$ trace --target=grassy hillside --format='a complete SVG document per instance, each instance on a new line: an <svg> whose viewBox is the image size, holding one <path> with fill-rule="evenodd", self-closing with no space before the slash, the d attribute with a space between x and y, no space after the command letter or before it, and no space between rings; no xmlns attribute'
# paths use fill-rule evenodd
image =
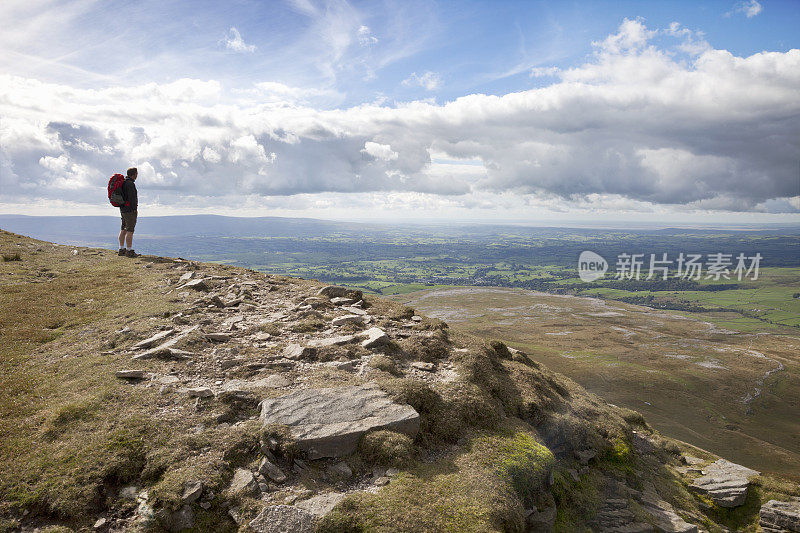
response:
<svg viewBox="0 0 800 533"><path fill-rule="evenodd" d="M0 231L0 306L0 531L168 530L245 531L253 517L277 504L294 507L319 495L336 494L344 498L314 526L321 531L525 531L532 517L552 509L555 531L597 530L609 502L623 502L630 523L655 524L656 516L642 506L653 497L686 521L719 532L720 524L755 531L760 502L800 494L796 486L766 475L752 481L747 505L729 512L686 490L693 473L681 468L687 453L707 462L715 456L660 436L637 412L612 406L518 351L452 330L438 319L414 317L414 309L374 297L363 297L370 325L330 326L342 310L316 294L321 284L225 266L151 257L128 259L105 250L59 246ZM302 457L284 428L260 426L256 401L299 390L369 383L376 383L396 401L412 406L420 415L421 427L414 440L389 430L366 434L352 457L312 460ZM369 326L383 329L391 341L368 349L357 343L320 348L297 360L282 357L287 346L360 331ZM180 341L154 359L132 359L137 343L157 333L169 335ZM278 481L257 475L258 487L235 488L240 475L258 473L265 457L273 461L285 479ZM142 379L119 379L119 370L142 370ZM182 285L187 279L202 280L205 289L199 292Z"/></svg>
<svg viewBox="0 0 800 533"><path fill-rule="evenodd" d="M712 451L734 461L759 469L800 479L800 402L800 361L798 357L800 339L790 328L743 332L727 329L697 318L697 314L658 310L617 302L499 288L472 287L436 289L398 296L397 300L450 323L452 327L488 338L501 338L557 372L565 374L609 402L641 411L654 426L664 433Z"/></svg>

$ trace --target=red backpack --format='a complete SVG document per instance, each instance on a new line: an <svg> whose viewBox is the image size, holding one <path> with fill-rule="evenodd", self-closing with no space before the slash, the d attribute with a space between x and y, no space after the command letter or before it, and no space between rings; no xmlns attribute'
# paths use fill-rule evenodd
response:
<svg viewBox="0 0 800 533"><path fill-rule="evenodd" d="M108 197L112 206L117 207L128 206L130 202L126 202L122 193L122 188L125 178L122 174L116 173L110 179L108 185Z"/></svg>

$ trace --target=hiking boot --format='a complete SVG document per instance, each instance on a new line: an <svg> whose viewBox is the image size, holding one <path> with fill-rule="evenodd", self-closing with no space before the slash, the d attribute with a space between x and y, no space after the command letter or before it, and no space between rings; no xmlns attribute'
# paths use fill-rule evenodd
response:
<svg viewBox="0 0 800 533"><path fill-rule="evenodd" d="M136 253L133 249L129 250L126 250L128 251L124 254L128 257L134 258L136 257L140 257L141 254Z"/></svg>
<svg viewBox="0 0 800 533"><path fill-rule="evenodd" d="M125 256L126 254L126 249L124 248L120 248L118 252L118 256Z"/></svg>

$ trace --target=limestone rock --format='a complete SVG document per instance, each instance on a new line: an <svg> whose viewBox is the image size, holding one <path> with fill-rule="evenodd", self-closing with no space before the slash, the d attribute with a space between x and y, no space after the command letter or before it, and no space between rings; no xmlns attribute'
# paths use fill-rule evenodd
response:
<svg viewBox="0 0 800 533"><path fill-rule="evenodd" d="M281 354L283 358L294 360L313 358L316 354L316 348L312 347L305 347L296 343L288 344Z"/></svg>
<svg viewBox="0 0 800 533"><path fill-rule="evenodd" d="M261 462L259 466L259 472L263 475L269 478L273 481L277 483L282 483L286 481L287 477L281 469L277 465L273 464L270 460L265 458Z"/></svg>
<svg viewBox="0 0 800 533"><path fill-rule="evenodd" d="M160 332L133 345L131 348L133 350L145 349L153 346L174 333L175 329L169 329Z"/></svg>
<svg viewBox="0 0 800 533"><path fill-rule="evenodd" d="M360 308L351 306L342 306L341 309L351 314L357 314L355 315L366 316L368 312Z"/></svg>
<svg viewBox="0 0 800 533"><path fill-rule="evenodd" d="M381 329L376 326L365 331L360 335L367 338L362 341L361 345L366 348L372 348L387 343L391 340L386 333Z"/></svg>
<svg viewBox="0 0 800 533"><path fill-rule="evenodd" d="M180 359L189 357L192 354L188 352L174 348L176 344L198 328L200 325L196 325L182 332L182 333L160 345L133 356L133 359L166 358L171 358Z"/></svg>
<svg viewBox="0 0 800 533"><path fill-rule="evenodd" d="M429 362L425 362L415 361L410 364L410 366L419 370L430 372L435 371L435 365Z"/></svg>
<svg viewBox="0 0 800 533"><path fill-rule="evenodd" d="M187 282L179 288L187 288L199 291L208 291L209 288L204 279L194 279Z"/></svg>
<svg viewBox="0 0 800 533"><path fill-rule="evenodd" d="M330 299L337 298L350 298L353 302L362 298L362 291L348 289L340 286L327 286L320 289L317 293L318 296L324 296Z"/></svg>
<svg viewBox="0 0 800 533"><path fill-rule="evenodd" d="M187 389L187 394L191 397L206 398L215 396L213 392L210 388L206 387L198 387L194 388Z"/></svg>
<svg viewBox="0 0 800 533"><path fill-rule="evenodd" d="M349 323L365 323L365 316L361 315L352 314L348 314L333 318L331 322L332 326L337 326Z"/></svg>
<svg viewBox="0 0 800 533"><path fill-rule="evenodd" d="M758 475L759 472L728 461L724 459L719 459L703 469L704 475L694 480L690 486L690 488L702 494L706 494L718 505L722 507L737 507L743 504L746 500L750 477Z"/></svg>
<svg viewBox="0 0 800 533"><path fill-rule="evenodd" d="M316 527L317 519L316 515L302 509L296 507L284 505L267 506L259 515L248 524L250 529L258 533L313 533Z"/></svg>
<svg viewBox="0 0 800 533"><path fill-rule="evenodd" d="M195 481L193 482L187 482L184 489L181 499L184 503L190 504L196 502L200 497L202 493L204 487L202 481Z"/></svg>
<svg viewBox="0 0 800 533"><path fill-rule="evenodd" d="M307 343L307 347L317 348L321 348L333 346L338 345L342 345L350 343L355 341L357 337L354 335L340 335L342 336L337 336L319 339L313 339Z"/></svg>
<svg viewBox="0 0 800 533"><path fill-rule="evenodd" d="M116 378L133 380L143 379L146 375L145 371L139 370L120 370L115 372Z"/></svg>
<svg viewBox="0 0 800 533"><path fill-rule="evenodd" d="M355 300L351 298L341 297L335 297L330 299L331 303L336 306L346 306L355 303Z"/></svg>
<svg viewBox="0 0 800 533"><path fill-rule="evenodd" d="M295 507L313 514L319 517L322 517L326 515L340 502L346 497L346 494L338 492L331 492L327 493L319 494L308 499L299 502L295 504Z"/></svg>
<svg viewBox="0 0 800 533"><path fill-rule="evenodd" d="M355 453L360 437L368 431L375 429L388 429L406 434L413 439L419 430L419 415L411 406L394 404L387 394L373 384L359 386L299 390L282 397L263 400L262 405L261 420L264 425L275 424L286 425L302 451L306 452L311 460L326 457L341 457Z"/></svg>
<svg viewBox="0 0 800 533"><path fill-rule="evenodd" d="M677 514L672 506L667 502L661 499L657 494L650 492L646 492L642 497L641 507L651 518L656 531L666 533L698 533L698 526L687 523Z"/></svg>
<svg viewBox="0 0 800 533"><path fill-rule="evenodd" d="M231 496L245 496L258 494L258 485L252 472L249 470L241 468L237 468L228 491Z"/></svg>
<svg viewBox="0 0 800 533"><path fill-rule="evenodd" d="M793 532L800 532L800 498L795 498L788 502L771 500L761 506L759 523L764 533Z"/></svg>

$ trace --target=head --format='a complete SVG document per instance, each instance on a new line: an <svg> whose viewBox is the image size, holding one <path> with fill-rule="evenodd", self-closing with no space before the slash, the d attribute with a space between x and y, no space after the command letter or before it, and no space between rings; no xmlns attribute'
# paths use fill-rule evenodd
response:
<svg viewBox="0 0 800 533"><path fill-rule="evenodd" d="M136 167L132 167L128 169L127 170L127 177L135 181L138 176L138 171Z"/></svg>

